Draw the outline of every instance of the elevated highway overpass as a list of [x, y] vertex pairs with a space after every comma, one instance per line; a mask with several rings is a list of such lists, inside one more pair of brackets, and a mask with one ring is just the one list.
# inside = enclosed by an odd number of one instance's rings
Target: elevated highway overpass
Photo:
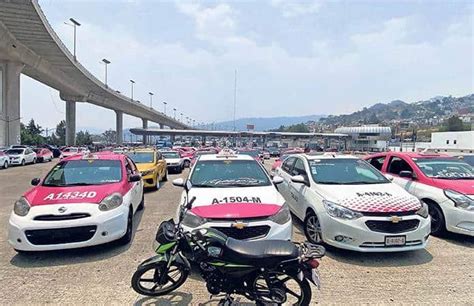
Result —
[[148, 121], [155, 122], [162, 126], [167, 126], [173, 129], [189, 129], [189, 126], [117, 92], [100, 81], [78, 62], [61, 41], [47, 20], [39, 5], [37, 0], [0, 0], [0, 137], [0, 147], [20, 143], [20, 73], [24, 74], [59, 91], [61, 99], [66, 102], [66, 139], [67, 145], [73, 145], [75, 141], [76, 127], [76, 102], [85, 102], [113, 110], [116, 114], [117, 143], [123, 143], [123, 113], [143, 119], [143, 128], [148, 128]]

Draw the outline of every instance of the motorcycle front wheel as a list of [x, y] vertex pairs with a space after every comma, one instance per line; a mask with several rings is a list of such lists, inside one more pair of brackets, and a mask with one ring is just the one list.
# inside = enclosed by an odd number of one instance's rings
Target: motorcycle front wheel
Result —
[[306, 279], [299, 280], [297, 276], [290, 275], [282, 272], [270, 272], [268, 276], [272, 283], [270, 286], [262, 274], [255, 279], [254, 286], [255, 294], [258, 299], [256, 303], [258, 305], [310, 305], [312, 294], [310, 285]]
[[179, 288], [186, 280], [189, 274], [187, 267], [174, 261], [168, 269], [166, 262], [159, 262], [154, 265], [150, 265], [139, 267], [133, 275], [131, 283], [132, 287], [137, 293], [148, 296], [159, 296], [167, 294]]

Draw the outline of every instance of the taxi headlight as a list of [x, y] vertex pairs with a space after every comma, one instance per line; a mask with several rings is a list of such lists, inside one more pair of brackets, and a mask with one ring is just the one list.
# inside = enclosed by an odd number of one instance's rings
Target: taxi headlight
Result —
[[106, 211], [119, 207], [123, 202], [123, 198], [121, 194], [117, 193], [114, 193], [110, 195], [103, 199], [99, 205], [99, 209], [102, 211]]
[[328, 201], [324, 200], [323, 202], [326, 210], [329, 215], [333, 217], [348, 220], [352, 220], [357, 219], [363, 216], [361, 213], [352, 210], [341, 206], [333, 202]]
[[143, 171], [141, 173], [142, 176], [146, 176], [150, 175], [154, 173], [154, 169], [151, 169]]
[[428, 218], [429, 214], [428, 205], [424, 202], [422, 200], [421, 204], [421, 208], [415, 213], [417, 214], [424, 218]]
[[203, 218], [189, 212], [186, 212], [184, 215], [182, 222], [182, 224], [191, 228], [195, 228], [206, 223], [207, 221], [207, 220]]
[[278, 212], [270, 217], [269, 219], [274, 222], [278, 224], [282, 225], [290, 221], [291, 220], [291, 216], [290, 211], [287, 204], [285, 203]]
[[20, 197], [20, 199], [15, 202], [14, 207], [14, 213], [19, 216], [26, 216], [28, 213], [30, 209], [30, 206], [28, 202], [25, 197]]
[[456, 191], [447, 189], [448, 190], [444, 190], [444, 193], [447, 197], [453, 201], [456, 207], [461, 208], [467, 210], [474, 211], [474, 200], [467, 196], [461, 193], [457, 192]]

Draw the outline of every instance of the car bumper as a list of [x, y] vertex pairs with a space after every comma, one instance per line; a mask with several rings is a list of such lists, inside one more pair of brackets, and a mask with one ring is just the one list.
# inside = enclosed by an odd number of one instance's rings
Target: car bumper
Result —
[[142, 176], [142, 178], [144, 185], [145, 188], [154, 187], [157, 185], [157, 175], [153, 174], [148, 174], [150, 175]]
[[[103, 244], [120, 238], [125, 234], [127, 226], [128, 207], [124, 205], [110, 211], [103, 212], [99, 210], [97, 204], [70, 204], [64, 205], [59, 204], [55, 205], [33, 206], [27, 216], [23, 217], [17, 216], [12, 212], [9, 220], [8, 233], [8, 241], [13, 248], [24, 251], [42, 251], [77, 248]], [[67, 212], [62, 215], [75, 214], [88, 214], [91, 216], [78, 219], [65, 220], [43, 221], [33, 220], [39, 216], [50, 215], [59, 216], [58, 209], [63, 206], [67, 207]]]
[[169, 172], [178, 172], [182, 171], [183, 166], [179, 164], [177, 165], [167, 165], [167, 168]]
[[[354, 220], [343, 220], [334, 218], [324, 213], [320, 220], [323, 232], [322, 234], [324, 242], [335, 247], [362, 252], [391, 252], [408, 251], [422, 249], [426, 247], [431, 228], [430, 219], [421, 217], [416, 215], [400, 217], [402, 221], [415, 220], [419, 220], [418, 226], [412, 230], [394, 233], [374, 231], [369, 228], [366, 223], [368, 221], [380, 221], [391, 222], [391, 217], [364, 217]], [[392, 237], [394, 236], [405, 236], [406, 245], [396, 246], [389, 246], [385, 245], [385, 237]]]
[[472, 236], [474, 236], [474, 211], [470, 211], [463, 209], [455, 207], [453, 202], [449, 200], [442, 206], [446, 224], [446, 229], [451, 232]]
[[[283, 225], [275, 223], [270, 220], [245, 222], [245, 220], [240, 220], [236, 221], [224, 221], [214, 222], [212, 221], [195, 228], [191, 228], [183, 225], [184, 231], [190, 231], [203, 228], [214, 228], [219, 230], [230, 237], [238, 239], [243, 236], [247, 237], [253, 235], [244, 233], [244, 231], [251, 231], [255, 233], [253, 237], [242, 239], [240, 240], [253, 240], [251, 241], [272, 239], [277, 240], [286, 240], [291, 241], [292, 237], [293, 229], [291, 220]], [[238, 229], [235, 225], [237, 223], [242, 223], [245, 225], [242, 229]], [[264, 231], [258, 232], [265, 227], [269, 229], [263, 234]]]
[[21, 165], [21, 159], [15, 160], [11, 159], [10, 161], [10, 165]]

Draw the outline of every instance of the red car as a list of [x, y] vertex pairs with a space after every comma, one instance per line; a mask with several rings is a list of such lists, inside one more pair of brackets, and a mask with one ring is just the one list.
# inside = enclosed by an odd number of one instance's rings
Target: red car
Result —
[[456, 158], [441, 154], [406, 153], [394, 152], [386, 152], [364, 157], [370, 164], [382, 172], [387, 174], [389, 178], [415, 196], [427, 203], [431, 217], [431, 230], [433, 234], [441, 234], [447, 231], [474, 236], [474, 168], [468, 164]]
[[183, 164], [185, 168], [189, 167], [196, 151], [196, 149], [192, 147], [183, 147], [175, 149], [179, 152], [181, 158], [183, 159]]
[[37, 156], [36, 159], [37, 162], [47, 162], [52, 161], [53, 157], [53, 152], [46, 148], [35, 148], [37, 149], [33, 149]]

